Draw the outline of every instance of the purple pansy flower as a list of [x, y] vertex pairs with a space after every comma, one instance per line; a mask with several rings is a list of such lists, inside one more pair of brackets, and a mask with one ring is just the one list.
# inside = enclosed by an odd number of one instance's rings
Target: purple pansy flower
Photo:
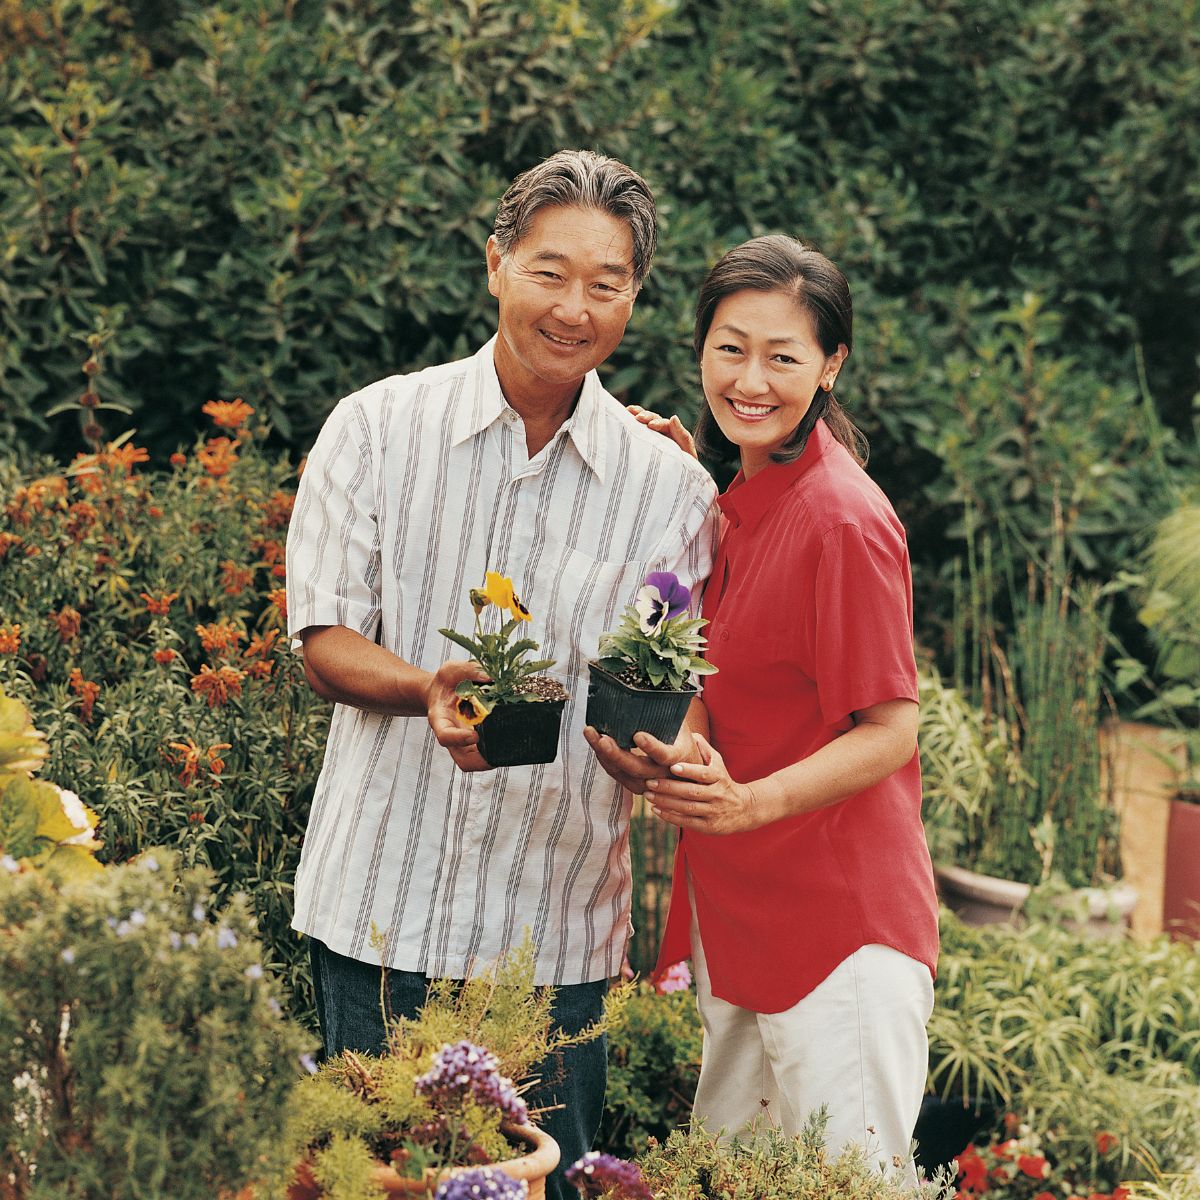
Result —
[[482, 1167], [458, 1173], [438, 1186], [434, 1200], [524, 1200], [529, 1195], [526, 1181], [513, 1179], [502, 1172], [489, 1167]]
[[500, 1074], [495, 1056], [485, 1048], [464, 1040], [452, 1045], [444, 1045], [435, 1057], [433, 1068], [414, 1082], [416, 1089], [443, 1103], [470, 1094], [480, 1103], [497, 1108], [504, 1117], [517, 1124], [528, 1123], [528, 1111], [525, 1101], [518, 1095], [511, 1081]]
[[645, 578], [645, 583], [635, 599], [634, 606], [639, 615], [641, 631], [648, 636], [656, 634], [665, 621], [687, 611], [691, 599], [689, 591], [672, 572], [652, 572]]
[[604, 1196], [611, 1200], [653, 1200], [653, 1196], [642, 1176], [640, 1168], [635, 1164], [601, 1152], [590, 1151], [564, 1172], [568, 1181], [577, 1188], [585, 1199]]

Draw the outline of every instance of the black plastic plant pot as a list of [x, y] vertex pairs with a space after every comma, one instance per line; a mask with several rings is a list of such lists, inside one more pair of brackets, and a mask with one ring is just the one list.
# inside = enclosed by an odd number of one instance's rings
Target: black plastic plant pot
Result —
[[675, 740], [692, 699], [699, 691], [695, 688], [673, 691], [639, 688], [623, 682], [594, 662], [588, 662], [590, 677], [585, 721], [601, 733], [610, 736], [624, 749], [634, 748], [633, 735], [640, 730], [668, 744]]
[[561, 721], [566, 699], [498, 704], [477, 727], [479, 752], [491, 767], [501, 767], [550, 763], [557, 758]]

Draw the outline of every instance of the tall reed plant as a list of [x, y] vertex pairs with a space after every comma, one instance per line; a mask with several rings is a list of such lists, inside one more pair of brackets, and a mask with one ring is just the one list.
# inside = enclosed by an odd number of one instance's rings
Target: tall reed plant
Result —
[[1097, 584], [1075, 580], [1068, 564], [1062, 519], [1056, 505], [1053, 531], [1044, 557], [1032, 552], [1003, 524], [992, 533], [968, 525], [967, 555], [955, 578], [954, 673], [957, 687], [980, 705], [986, 732], [1006, 746], [1006, 766], [994, 779], [985, 803], [965, 811], [958, 860], [972, 869], [1035, 885], [1057, 878], [1073, 887], [1096, 885], [1119, 874], [1117, 814], [1102, 779], [1099, 722], [1108, 699], [1104, 684], [1104, 658], [1109, 639], [1110, 598]]

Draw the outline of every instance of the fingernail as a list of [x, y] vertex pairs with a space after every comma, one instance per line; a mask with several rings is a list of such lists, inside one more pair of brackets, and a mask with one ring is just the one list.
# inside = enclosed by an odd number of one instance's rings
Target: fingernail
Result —
[[653, 790], [657, 788], [659, 784], [659, 780], [651, 778], [646, 781], [646, 787], [651, 790]]
[[676, 774], [683, 774], [683, 764], [677, 763], [671, 766], [671, 771]]

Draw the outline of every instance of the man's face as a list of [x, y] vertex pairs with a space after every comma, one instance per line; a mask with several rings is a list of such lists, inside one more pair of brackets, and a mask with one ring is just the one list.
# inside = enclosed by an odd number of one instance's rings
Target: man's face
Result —
[[604, 212], [575, 206], [545, 207], [536, 213], [526, 234], [503, 259], [492, 237], [487, 244], [489, 292], [499, 300], [498, 340], [495, 355], [497, 372], [509, 398], [556, 400], [576, 387], [584, 375], [606, 359], [620, 343], [637, 294], [632, 272], [632, 237], [627, 223]]

